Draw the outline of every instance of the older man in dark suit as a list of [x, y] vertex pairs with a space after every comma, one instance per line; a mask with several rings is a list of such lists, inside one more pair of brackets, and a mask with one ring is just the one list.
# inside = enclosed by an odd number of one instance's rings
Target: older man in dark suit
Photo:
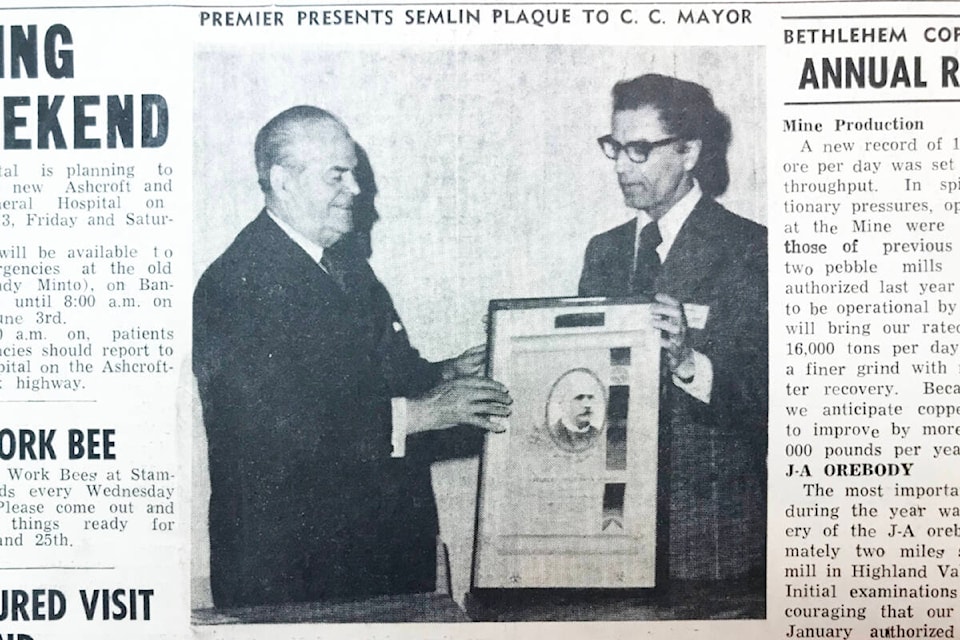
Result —
[[761, 584], [765, 562], [768, 375], [767, 350], [767, 229], [728, 211], [713, 199], [725, 191], [729, 180], [726, 158], [730, 137], [729, 119], [716, 109], [708, 89], [693, 83], [653, 74], [618, 83], [613, 90], [612, 133], [598, 140], [604, 152], [613, 161], [626, 204], [640, 211], [637, 218], [593, 238], [588, 245], [578, 292], [586, 296], [650, 296], [654, 326], [661, 330], [664, 359], [661, 401], [661, 460], [667, 485], [668, 566], [671, 583], [742, 580]]
[[342, 122], [327, 111], [307, 106], [286, 110], [264, 126], [256, 139], [255, 158], [266, 207], [206, 271], [197, 285], [194, 301], [194, 364], [209, 444], [211, 583], [215, 605], [225, 607], [431, 591], [435, 585], [437, 517], [430, 477], [431, 439], [427, 432], [463, 425], [500, 430], [490, 417], [508, 415], [509, 396], [500, 384], [475, 375], [484, 360], [476, 348], [451, 361], [428, 363], [412, 348], [387, 292], [360, 252], [337, 245], [352, 229], [354, 200], [361, 193], [354, 174], [358, 163], [356, 146]]

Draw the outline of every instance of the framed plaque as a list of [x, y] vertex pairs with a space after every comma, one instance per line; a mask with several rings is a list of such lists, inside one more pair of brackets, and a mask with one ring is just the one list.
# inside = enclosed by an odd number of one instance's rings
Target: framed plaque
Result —
[[514, 402], [505, 434], [487, 436], [481, 461], [472, 589], [601, 589], [650, 588], [656, 585], [657, 532], [659, 373], [660, 354], [659, 333], [650, 326], [649, 305], [634, 299], [553, 299], [493, 300], [489, 307], [488, 374], [508, 386]]

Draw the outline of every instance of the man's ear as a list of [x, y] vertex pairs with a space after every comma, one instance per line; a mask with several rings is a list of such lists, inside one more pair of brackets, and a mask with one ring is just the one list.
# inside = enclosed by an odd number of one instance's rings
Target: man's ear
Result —
[[696, 167], [702, 148], [702, 141], [698, 139], [694, 140], [685, 141], [684, 160], [684, 167], [686, 171], [691, 172]]
[[276, 197], [283, 197], [281, 194], [285, 192], [287, 185], [287, 181], [289, 177], [289, 173], [286, 168], [278, 164], [274, 164], [270, 169], [269, 173], [269, 177], [271, 192]]

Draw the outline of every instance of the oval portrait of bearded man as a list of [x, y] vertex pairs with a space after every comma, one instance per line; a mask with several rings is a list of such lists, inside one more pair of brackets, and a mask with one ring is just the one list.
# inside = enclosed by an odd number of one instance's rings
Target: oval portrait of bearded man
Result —
[[603, 385], [593, 372], [585, 368], [576, 368], [568, 371], [558, 378], [552, 387], [547, 401], [545, 429], [556, 446], [564, 452], [575, 453], [586, 451], [595, 445], [603, 429], [606, 411], [606, 399]]

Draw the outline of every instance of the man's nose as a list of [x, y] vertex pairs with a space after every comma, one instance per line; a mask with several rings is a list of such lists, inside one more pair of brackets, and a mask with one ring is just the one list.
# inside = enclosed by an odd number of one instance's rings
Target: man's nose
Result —
[[354, 174], [352, 171], [347, 171], [343, 177], [343, 188], [352, 195], [355, 196], [360, 194], [361, 190]]
[[625, 150], [621, 149], [618, 153], [615, 162], [615, 168], [618, 175], [622, 175], [636, 168], [637, 163], [630, 160]]

